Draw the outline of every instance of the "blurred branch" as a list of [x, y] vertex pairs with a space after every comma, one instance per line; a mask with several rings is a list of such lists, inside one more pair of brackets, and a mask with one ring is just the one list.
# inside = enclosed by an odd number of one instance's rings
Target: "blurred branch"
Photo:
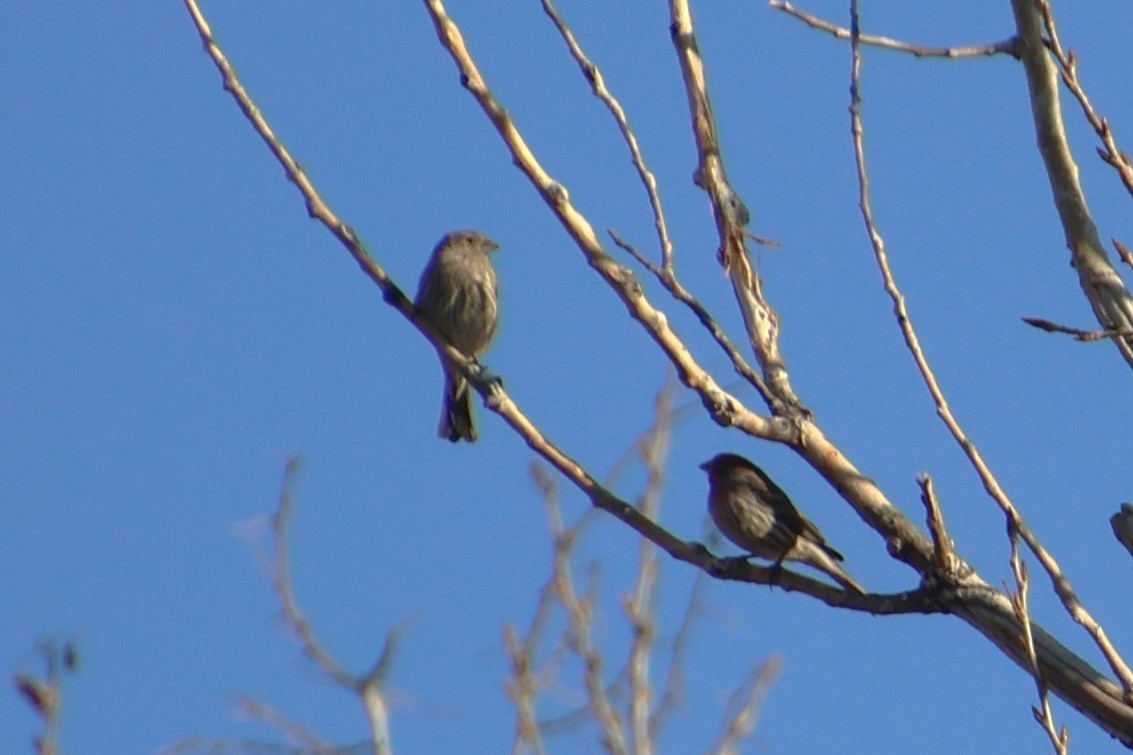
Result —
[[[925, 57], [956, 58], [987, 57], [1004, 54], [1018, 58], [1016, 37], [989, 44], [959, 47], [935, 47], [916, 45], [882, 36], [859, 34], [857, 39], [859, 44], [907, 53], [919, 58]], [[786, 0], [770, 0], [769, 4], [771, 8], [781, 11], [803, 22], [812, 28], [826, 32], [841, 40], [850, 40], [852, 36], [851, 30], [836, 25], [817, 16], [798, 9]]]
[[[652, 703], [652, 688], [650, 660], [656, 641], [655, 599], [659, 568], [655, 545], [643, 537], [639, 542], [639, 552], [637, 582], [633, 594], [623, 598], [624, 609], [633, 631], [628, 666], [628, 674], [630, 690], [629, 715], [635, 755], [651, 755], [654, 751], [653, 733], [649, 726]], [[646, 486], [639, 500], [639, 509], [648, 517], [658, 520], [661, 499], [665, 481], [665, 462], [668, 452], [673, 416], [674, 386], [671, 382], [663, 388], [656, 398], [654, 427], [638, 447], [646, 473]]]
[[671, 715], [680, 705], [683, 699], [684, 679], [684, 670], [687, 659], [688, 645], [695, 622], [700, 617], [702, 610], [702, 597], [707, 581], [705, 572], [697, 572], [685, 611], [671, 645], [670, 655], [664, 689], [660, 700], [651, 715], [649, 723], [651, 735], [655, 738], [663, 728]]
[[299, 641], [305, 655], [342, 688], [359, 698], [362, 703], [371, 727], [371, 739], [376, 755], [390, 755], [392, 748], [389, 732], [388, 711], [382, 688], [388, 675], [401, 632], [399, 627], [388, 632], [378, 658], [370, 671], [359, 677], [347, 672], [325, 648], [316, 636], [312, 626], [301, 609], [295, 596], [291, 578], [291, 567], [288, 528], [295, 507], [292, 491], [299, 468], [299, 459], [292, 458], [286, 465], [277, 511], [272, 518], [272, 530], [274, 541], [274, 559], [270, 564], [270, 573], [273, 586], [280, 601], [286, 623]]
[[[341, 751], [316, 735], [306, 726], [293, 720], [265, 703], [249, 695], [242, 695], [239, 700], [239, 709], [250, 718], [264, 723], [274, 729], [283, 733], [287, 739], [297, 744], [305, 752], [323, 754], [337, 753]], [[260, 746], [243, 743], [237, 746], [240, 751], [253, 751]]]
[[551, 522], [554, 547], [552, 576], [553, 596], [565, 608], [571, 635], [570, 649], [578, 656], [583, 666], [583, 677], [590, 713], [602, 733], [603, 749], [615, 755], [624, 755], [629, 751], [622, 729], [621, 719], [613, 708], [606, 690], [602, 674], [604, 658], [600, 649], [594, 642], [591, 634], [594, 606], [593, 597], [580, 599], [574, 586], [570, 565], [571, 543], [568, 530], [563, 526], [552, 478], [541, 475], [537, 478], [542, 487]]
[[722, 730], [711, 752], [717, 755], [735, 755], [738, 751], [738, 745], [749, 736], [758, 720], [760, 710], [770, 688], [779, 675], [782, 664], [779, 655], [774, 655], [765, 662], [754, 668], [741, 688], [735, 691], [727, 704]]
[[43, 728], [43, 732], [32, 740], [36, 755], [60, 755], [58, 736], [63, 695], [63, 676], [76, 673], [79, 663], [77, 645], [71, 640], [58, 647], [54, 641], [45, 639], [37, 642], [36, 649], [44, 664], [44, 675], [39, 678], [30, 674], [17, 673], [12, 676], [14, 686], [39, 719]]

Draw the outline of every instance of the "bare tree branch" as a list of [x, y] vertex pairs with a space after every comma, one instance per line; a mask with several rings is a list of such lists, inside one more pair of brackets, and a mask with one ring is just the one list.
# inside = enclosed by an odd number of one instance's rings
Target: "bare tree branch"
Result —
[[[1072, 153], [1062, 117], [1058, 86], [1059, 72], [1047, 50], [1043, 32], [1055, 29], [1048, 13], [1044, 13], [1044, 0], [1011, 0], [1020, 46], [1020, 56], [1027, 79], [1032, 112], [1039, 149], [1050, 183], [1055, 206], [1062, 224], [1073, 267], [1077, 271], [1082, 289], [1103, 329], [1120, 331], [1133, 330], [1133, 300], [1103, 246], [1079, 179], [1079, 170]], [[1133, 337], [1113, 339], [1123, 357], [1133, 368]]]
[[[748, 257], [745, 226], [751, 221], [751, 213], [727, 179], [717, 129], [708, 94], [706, 69], [696, 42], [691, 12], [687, 0], [670, 0], [670, 32], [681, 68], [698, 154], [698, 165], [693, 180], [708, 194], [719, 236], [718, 259], [727, 272], [744, 321], [749, 340], [770, 389], [763, 397], [776, 415], [794, 416], [807, 414], [791, 386], [778, 342], [779, 324], [778, 315], [762, 295], [760, 280]], [[745, 429], [751, 434], [770, 439], [769, 435]]]
[[764, 381], [751, 367], [712, 315], [702, 304], [685, 289], [672, 270], [667, 271], [655, 265], [616, 232], [608, 229], [608, 233], [616, 245], [624, 250], [655, 276], [674, 298], [687, 306], [731, 360], [734, 370], [757, 390], [764, 401], [770, 404], [774, 399]]
[[[654, 752], [653, 731], [649, 725], [652, 705], [652, 684], [650, 670], [650, 659], [656, 643], [655, 598], [659, 569], [656, 548], [649, 540], [642, 538], [639, 542], [639, 559], [637, 580], [633, 594], [624, 597], [624, 609], [633, 631], [628, 666], [628, 676], [630, 690], [629, 717], [635, 755], [650, 755]], [[639, 451], [647, 473], [646, 487], [640, 498], [638, 507], [645, 515], [657, 520], [665, 478], [665, 461], [668, 451], [673, 415], [674, 386], [670, 383], [657, 395], [654, 425], [647, 437], [639, 444]]]
[[1035, 682], [1040, 704], [1040, 708], [1032, 708], [1035, 719], [1045, 731], [1059, 755], [1064, 755], [1068, 752], [1069, 734], [1064, 726], [1060, 733], [1055, 731], [1055, 724], [1049, 697], [1049, 688], [1041, 672], [1033, 636], [1028, 597], [1029, 587], [1028, 571], [1020, 556], [1017, 533], [1008, 519], [1008, 537], [1011, 548], [1010, 561], [1016, 584], [1016, 592], [1012, 597], [1012, 603], [1018, 620], [1023, 628], [1026, 652], [1030, 663], [1030, 671]]
[[271, 577], [273, 586], [280, 600], [286, 624], [297, 638], [304, 653], [326, 674], [340, 686], [360, 699], [367, 714], [375, 755], [390, 755], [392, 751], [389, 732], [388, 713], [383, 687], [389, 672], [401, 632], [398, 627], [387, 632], [381, 653], [371, 670], [364, 675], [356, 677], [344, 669], [318, 639], [311, 624], [298, 604], [292, 584], [288, 528], [294, 509], [292, 490], [299, 467], [299, 459], [291, 459], [286, 466], [277, 510], [271, 519], [274, 542], [274, 558], [271, 563]]
[[59, 731], [63, 694], [63, 679], [78, 669], [78, 650], [74, 641], [68, 641], [59, 646], [53, 640], [43, 639], [36, 643], [36, 649], [44, 664], [44, 672], [42, 677], [24, 673], [14, 673], [13, 678], [14, 687], [42, 724], [42, 733], [32, 740], [36, 755], [60, 755]]
[[733, 694], [726, 707], [725, 719], [718, 740], [710, 752], [720, 755], [735, 755], [738, 751], [738, 745], [749, 736], [758, 720], [759, 712], [770, 688], [779, 675], [782, 664], [780, 657], [775, 655], [752, 670], [744, 684]]
[[944, 519], [942, 510], [937, 500], [932, 479], [929, 475], [925, 474], [918, 477], [918, 483], [922, 491], [922, 501], [927, 511], [927, 522], [933, 541], [933, 559], [935, 570], [950, 580], [957, 570], [957, 560], [954, 550], [954, 544], [948, 534]]
[[541, 0], [544, 11], [549, 16], [567, 45], [570, 53], [579, 66], [582, 73], [589, 83], [595, 96], [603, 102], [615, 120], [630, 152], [632, 161], [646, 190], [654, 218], [660, 248], [663, 269], [671, 273], [673, 268], [673, 250], [655, 177], [647, 167], [635, 136], [624, 110], [617, 99], [607, 88], [600, 70], [585, 53], [564, 20], [550, 0]]
[[[988, 57], [1003, 54], [1019, 57], [1015, 37], [989, 44], [959, 47], [936, 47], [917, 45], [882, 36], [859, 34], [858, 39], [859, 44], [908, 53], [919, 58], [926, 57], [957, 58]], [[850, 30], [798, 9], [786, 0], [770, 0], [769, 4], [771, 8], [782, 11], [814, 28], [828, 33], [841, 40], [850, 40], [852, 35]]]
[[[1007, 516], [1013, 531], [1019, 534], [1042, 564], [1064, 606], [1073, 619], [1083, 626], [1099, 648], [1128, 695], [1130, 688], [1130, 671], [1107, 637], [1104, 631], [1080, 601], [1057, 563], [1026, 524], [983, 460], [981, 455], [955, 419], [921, 348], [901, 294], [889, 266], [884, 242], [874, 223], [869, 197], [869, 181], [866, 169], [861, 119], [860, 90], [861, 50], [857, 42], [858, 28], [857, 0], [851, 0], [851, 18], [853, 62], [851, 80], [851, 117], [855, 156], [858, 168], [859, 192], [862, 215], [885, 283], [885, 288], [892, 300], [897, 321], [908, 348], [935, 403], [939, 415], [975, 469], [989, 495]], [[1015, 661], [1026, 668], [1028, 660], [1014, 651]], [[1133, 736], [1133, 728], [1125, 727], [1126, 736]], [[987, 627], [976, 626], [988, 636]], [[1126, 710], [1128, 716], [1133, 710]]]
[[1023, 317], [1022, 320], [1033, 327], [1048, 332], [1064, 333], [1073, 336], [1075, 341], [1092, 342], [1107, 339], [1133, 337], [1133, 330], [1117, 330], [1087, 331], [1058, 324], [1042, 318], [1028, 317]]
[[[304, 752], [326, 754], [341, 752], [338, 748], [314, 734], [308, 727], [297, 722], [263, 702], [251, 696], [243, 695], [239, 701], [239, 708], [248, 717], [262, 722], [283, 733], [289, 741], [296, 743]], [[252, 746], [247, 743], [237, 745], [240, 751], [252, 750]]]
[[[600, 245], [592, 227], [571, 204], [565, 188], [553, 181], [536, 161], [510, 118], [488, 89], [465, 46], [459, 31], [438, 0], [425, 0], [441, 42], [459, 68], [462, 81], [495, 126], [514, 159], [579, 246], [587, 259], [673, 364], [682, 383], [695, 391], [716, 423], [789, 445], [829, 482], [867, 523], [885, 538], [889, 553], [926, 576], [932, 563], [933, 545], [821, 432], [794, 395], [777, 345], [778, 318], [762, 296], [759, 279], [748, 260], [744, 240], [750, 215], [726, 179], [708, 99], [703, 64], [696, 46], [687, 1], [670, 0], [671, 31], [686, 86], [699, 155], [697, 181], [709, 194], [721, 239], [720, 258], [728, 270], [751, 340], [773, 395], [773, 418], [761, 417], [719, 387], [669, 328], [664, 314], [652, 306], [629, 270], [613, 262]], [[793, 572], [763, 568], [739, 559], [718, 559], [700, 544], [682, 541], [599, 484], [584, 468], [550, 442], [479, 365], [463, 356], [440, 338], [364, 248], [353, 231], [328, 210], [305, 175], [276, 138], [239, 83], [192, 0], [185, 0], [206, 50], [224, 77], [225, 86], [304, 196], [310, 213], [328, 227], [385, 294], [385, 299], [420, 330], [487, 399], [488, 408], [502, 417], [534, 449], [585, 493], [596, 507], [606, 510], [677, 559], [690, 563], [718, 578], [777, 585], [789, 591], [801, 591], [830, 605], [882, 614], [951, 611], [989, 638], [1004, 654], [1024, 666], [1022, 629], [1006, 597], [963, 568], [956, 586], [943, 590], [938, 587], [888, 595], [852, 596]], [[1133, 711], [1115, 685], [1036, 626], [1032, 629], [1039, 666], [1052, 689], [1126, 744], [1133, 742]], [[1104, 281], [1081, 265], [1078, 272], [1093, 285]]]
[[1102, 160], [1114, 168], [1129, 194], [1133, 194], [1133, 164], [1128, 156], [1118, 145], [1108, 120], [1098, 114], [1094, 108], [1078, 78], [1078, 60], [1073, 50], [1067, 51], [1063, 48], [1049, 0], [1037, 0], [1038, 10], [1042, 14], [1048, 48], [1058, 62], [1062, 79], [1067, 88], [1079, 104], [1084, 116], [1102, 142], [1103, 146], [1096, 149]]

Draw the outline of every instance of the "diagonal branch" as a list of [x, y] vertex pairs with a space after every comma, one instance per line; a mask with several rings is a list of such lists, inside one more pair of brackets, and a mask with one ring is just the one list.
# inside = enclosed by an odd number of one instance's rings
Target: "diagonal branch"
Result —
[[733, 693], [727, 704], [724, 725], [715, 745], [709, 752], [721, 755], [731, 755], [738, 752], [738, 745], [748, 736], [757, 723], [762, 705], [772, 685], [779, 676], [783, 664], [779, 655], [773, 655], [767, 661], [752, 669], [743, 685]]
[[750, 366], [719, 324], [698, 299], [688, 292], [673, 273], [657, 266], [613, 230], [608, 230], [609, 234], [616, 245], [626, 251], [655, 276], [674, 298], [688, 307], [729, 358], [736, 373], [745, 379], [757, 390], [764, 401], [770, 403], [773, 399], [765, 382]]
[[624, 110], [615, 96], [610, 92], [598, 67], [585, 53], [564, 20], [550, 0], [541, 0], [544, 11], [553, 22], [590, 85], [595, 96], [599, 98], [611, 113], [631, 154], [632, 162], [647, 193], [653, 214], [660, 247], [663, 269], [671, 273], [673, 267], [672, 246], [655, 177], [646, 165], [638, 143]]
[[1065, 727], [1056, 733], [1053, 712], [1050, 703], [1049, 687], [1041, 672], [1035, 647], [1029, 608], [1029, 573], [1021, 558], [1017, 534], [1009, 525], [1008, 536], [1011, 550], [1010, 561], [1016, 585], [1016, 593], [1011, 598], [1017, 618], [1024, 629], [1024, 640], [1026, 653], [1038, 695], [1040, 707], [1032, 709], [1036, 721], [1043, 727], [1058, 755], [1067, 755], [1069, 734]]
[[609, 109], [630, 152], [632, 162], [646, 191], [653, 214], [661, 252], [662, 263], [659, 268], [623, 242], [611, 231], [615, 243], [628, 251], [655, 276], [674, 297], [692, 309], [702, 323], [731, 359], [735, 370], [755, 387], [766, 400], [770, 400], [767, 389], [699, 302], [687, 292], [677, 278], [674, 267], [672, 246], [655, 177], [646, 164], [635, 135], [629, 123], [623, 107], [607, 86], [599, 68], [586, 54], [565, 21], [550, 0], [541, 0], [544, 11], [552, 20], [595, 95]]

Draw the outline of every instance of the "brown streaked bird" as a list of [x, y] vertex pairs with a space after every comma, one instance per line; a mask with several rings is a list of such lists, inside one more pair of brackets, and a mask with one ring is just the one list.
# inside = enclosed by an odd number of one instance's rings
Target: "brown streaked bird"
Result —
[[[473, 359], [480, 356], [490, 345], [498, 324], [498, 289], [497, 276], [489, 255], [500, 247], [483, 233], [473, 230], [461, 230], [446, 234], [435, 246], [420, 279], [415, 304], [437, 330], [455, 347]], [[447, 359], [440, 355], [444, 372], [445, 390], [437, 436], [455, 443], [463, 440], [474, 442], [477, 438], [472, 416], [470, 387], [464, 377], [450, 367]]]
[[707, 472], [709, 480], [708, 509], [712, 519], [718, 528], [732, 543], [751, 554], [780, 564], [784, 561], [799, 561], [825, 573], [847, 589], [865, 595], [865, 590], [840, 566], [843, 556], [827, 544], [819, 529], [798, 511], [785, 492], [780, 488], [757, 466], [745, 458], [732, 453], [722, 453], [698, 466]]

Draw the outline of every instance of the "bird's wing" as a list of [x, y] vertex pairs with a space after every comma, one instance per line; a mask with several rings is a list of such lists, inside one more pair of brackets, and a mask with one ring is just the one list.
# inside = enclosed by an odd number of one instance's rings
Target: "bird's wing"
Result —
[[766, 475], [761, 469], [757, 471], [771, 493], [780, 503], [776, 508], [780, 522], [799, 537], [810, 541], [821, 548], [829, 555], [837, 561], [841, 561], [845, 558], [837, 551], [828, 545], [824, 536], [817, 526], [802, 514], [794, 505], [787, 494]]

